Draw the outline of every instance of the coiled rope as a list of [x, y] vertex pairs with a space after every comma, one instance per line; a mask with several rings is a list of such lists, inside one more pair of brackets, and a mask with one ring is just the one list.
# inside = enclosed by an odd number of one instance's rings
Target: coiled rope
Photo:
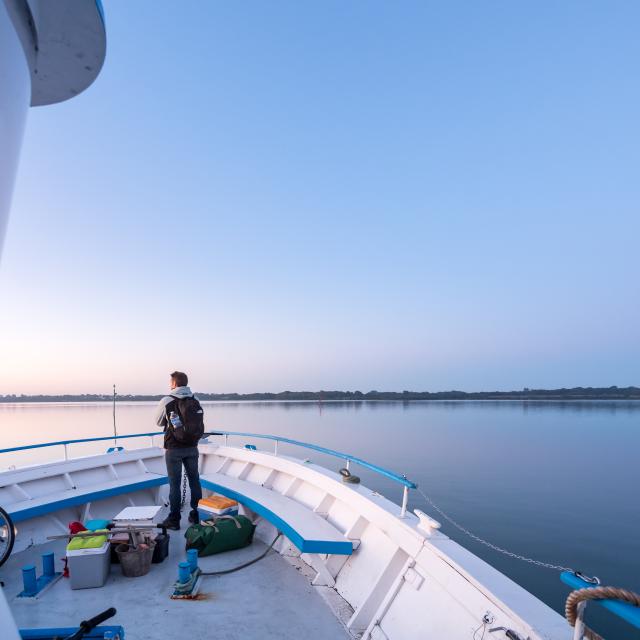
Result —
[[[640, 595], [628, 590], [616, 587], [600, 586], [575, 590], [569, 594], [565, 604], [565, 615], [570, 626], [574, 627], [578, 618], [578, 605], [582, 602], [586, 602], [592, 600], [603, 600], [607, 599], [624, 601], [640, 608]], [[583, 636], [590, 640], [604, 640], [601, 636], [589, 628], [585, 624]]]

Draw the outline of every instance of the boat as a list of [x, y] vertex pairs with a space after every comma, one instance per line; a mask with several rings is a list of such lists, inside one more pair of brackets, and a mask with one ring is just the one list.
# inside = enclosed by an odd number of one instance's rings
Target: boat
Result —
[[[103, 454], [73, 458], [74, 445], [112, 440], [113, 436], [35, 444], [0, 450], [1, 457], [25, 450], [46, 448], [64, 451], [64, 460], [0, 472], [0, 503], [18, 528], [12, 555], [0, 570], [8, 602], [0, 607], [3, 629], [12, 619], [25, 637], [33, 638], [34, 629], [45, 628], [50, 635], [71, 633], [73, 623], [108, 605], [117, 608], [117, 628], [129, 638], [180, 638], [184, 632], [197, 636], [213, 626], [218, 634], [241, 636], [258, 628], [264, 638], [347, 638], [405, 640], [416, 638], [468, 639], [491, 632], [491, 638], [563, 640], [575, 636], [564, 618], [527, 591], [441, 532], [439, 521], [418, 509], [412, 514], [407, 508], [409, 494], [418, 487], [404, 476], [348, 454], [281, 437], [255, 433], [219, 432], [209, 435], [199, 444], [201, 481], [206, 494], [223, 495], [240, 503], [243, 512], [257, 524], [255, 550], [273, 550], [264, 560], [229, 576], [204, 577], [194, 602], [171, 599], [181, 560], [185, 560], [184, 530], [172, 536], [169, 558], [136, 581], [114, 576], [101, 588], [75, 592], [62, 580], [50, 587], [43, 580], [43, 591], [24, 598], [25, 585], [20, 578], [26, 567], [33, 572], [51, 552], [59, 560], [64, 556], [66, 540], [48, 540], [68, 536], [68, 522], [111, 518], [126, 506], [167, 505], [168, 487], [163, 449], [158, 445], [161, 432], [114, 436], [119, 444], [130, 439], [148, 439], [148, 445], [130, 449], [113, 445]], [[399, 505], [360, 483], [344, 482], [358, 466], [383, 475], [398, 486]], [[219, 571], [247, 559], [248, 550], [200, 559], [201, 569]], [[343, 471], [328, 469], [305, 457], [284, 455], [278, 445], [335, 458]], [[640, 625], [639, 608], [626, 603], [604, 601], [631, 622]], [[567, 571], [562, 577], [574, 588], [594, 586], [583, 578]]]
[[[63, 571], [71, 522], [110, 521], [126, 507], [153, 507], [160, 517], [167, 504], [168, 485], [160, 432], [154, 432], [39, 443], [0, 449], [3, 468], [11, 467], [18, 451], [43, 449], [64, 459], [0, 471], [0, 581], [0, 625], [2, 640], [68, 638], [134, 639], [200, 637], [239, 637], [386, 640], [443, 639], [565, 640], [597, 637], [583, 625], [585, 604], [591, 598], [639, 630], [640, 610], [633, 594], [602, 588], [595, 580], [564, 567], [554, 567], [571, 592], [567, 619], [442, 532], [439, 517], [449, 518], [434, 505], [434, 513], [408, 509], [412, 491], [430, 499], [406, 476], [349, 454], [275, 435], [221, 431], [207, 433], [199, 445], [201, 478], [205, 494], [224, 496], [237, 502], [241, 511], [256, 527], [252, 546], [201, 559], [185, 552], [184, 528], [170, 534], [168, 556], [137, 578], [126, 577], [109, 564], [101, 587], [73, 590]], [[51, 104], [76, 96], [96, 79], [105, 57], [106, 39], [102, 6], [97, 0], [5, 0], [0, 3], [0, 152], [0, 244], [4, 233], [27, 107]], [[394, 501], [360, 483], [354, 473], [360, 467], [382, 475], [399, 489]], [[77, 444], [111, 442], [102, 454], [73, 456]], [[336, 462], [332, 468], [313, 461], [314, 455]], [[539, 562], [499, 549], [518, 560]]]

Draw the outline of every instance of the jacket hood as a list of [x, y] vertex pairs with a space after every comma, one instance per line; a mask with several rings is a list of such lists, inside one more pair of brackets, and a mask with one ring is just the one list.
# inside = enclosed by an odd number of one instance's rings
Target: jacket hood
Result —
[[193, 397], [193, 394], [191, 391], [189, 386], [181, 386], [174, 389], [170, 391], [170, 395], [179, 398]]

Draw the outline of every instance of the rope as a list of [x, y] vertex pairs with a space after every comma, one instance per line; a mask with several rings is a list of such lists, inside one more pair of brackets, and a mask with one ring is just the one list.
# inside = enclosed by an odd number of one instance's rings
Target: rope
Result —
[[429, 505], [454, 527], [475, 541], [485, 546], [506, 556], [541, 567], [562, 572], [565, 571], [575, 573], [573, 569], [566, 567], [545, 562], [515, 553], [494, 544], [478, 536], [461, 525], [447, 514], [438, 506], [434, 503], [432, 499], [423, 492], [420, 488], [415, 487], [419, 494], [426, 500]]
[[[570, 593], [566, 601], [565, 608], [565, 615], [570, 625], [574, 627], [578, 618], [578, 603], [585, 602], [591, 600], [598, 600], [609, 599], [627, 602], [637, 607], [640, 607], [640, 595], [625, 589], [615, 587], [603, 586], [578, 589]], [[584, 636], [590, 640], [604, 640], [597, 633], [585, 626], [584, 631]]]
[[603, 636], [601, 636], [597, 633], [585, 625], [583, 625], [583, 639], [590, 640], [605, 640]]
[[265, 557], [273, 547], [278, 539], [281, 537], [282, 533], [278, 532], [276, 536], [272, 542], [266, 550], [262, 554], [255, 558], [247, 562], [242, 564], [235, 567], [224, 570], [215, 571], [207, 572], [201, 572], [201, 575], [206, 576], [225, 575], [242, 569], [252, 565]]

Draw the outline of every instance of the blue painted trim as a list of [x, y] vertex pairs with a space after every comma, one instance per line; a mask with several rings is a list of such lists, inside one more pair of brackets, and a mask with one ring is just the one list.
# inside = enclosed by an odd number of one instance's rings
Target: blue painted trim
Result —
[[263, 505], [239, 492], [230, 489], [224, 486], [202, 478], [201, 483], [204, 488], [214, 491], [243, 504], [270, 522], [280, 531], [288, 537], [302, 553], [313, 553], [328, 554], [349, 555], [353, 554], [353, 545], [349, 540], [341, 541], [308, 540], [304, 538], [288, 523], [279, 516]]
[[36, 586], [34, 592], [27, 592], [24, 590], [18, 594], [17, 598], [34, 598], [52, 583], [58, 580], [62, 577], [62, 572], [56, 572], [52, 575], [42, 575], [36, 579]]
[[150, 433], [129, 434], [125, 435], [77, 439], [51, 442], [0, 449], [0, 454], [46, 447], [57, 446], [61, 446], [69, 444], [93, 442], [104, 441], [118, 439], [124, 439], [140, 437], [148, 437], [152, 436], [163, 435], [164, 432], [148, 432]]
[[[65, 628], [48, 628], [20, 629], [19, 633], [22, 640], [51, 640], [55, 638], [65, 638], [78, 631], [78, 627], [69, 627]], [[114, 633], [114, 637], [124, 640], [125, 634], [123, 626], [98, 626], [84, 636], [85, 640], [93, 640], [98, 639], [103, 640], [108, 632]]]
[[143, 481], [136, 482], [121, 486], [85, 493], [40, 505], [13, 512], [9, 511], [11, 518], [16, 523], [50, 513], [66, 507], [81, 505], [90, 502], [128, 493], [139, 490], [160, 486], [168, 484], [168, 476], [158, 476], [158, 477]]
[[[265, 434], [260, 434], [243, 432], [217, 431], [215, 432], [205, 432], [204, 436], [215, 435], [241, 436], [275, 441], [289, 444], [309, 449], [358, 464], [411, 489], [416, 488], [417, 484], [409, 480], [403, 475], [393, 472], [354, 456], [312, 444], [287, 438]], [[162, 431], [152, 432], [114, 436], [59, 441], [0, 449], [0, 454], [53, 446], [61, 446], [70, 444], [122, 439], [163, 435]]]
[[[635, 627], [640, 629], [640, 608], [629, 603], [616, 600], [594, 600], [593, 602], [610, 611]], [[573, 589], [578, 589], [594, 587], [595, 585], [581, 579], [571, 572], [562, 572], [560, 575], [561, 580]]]

